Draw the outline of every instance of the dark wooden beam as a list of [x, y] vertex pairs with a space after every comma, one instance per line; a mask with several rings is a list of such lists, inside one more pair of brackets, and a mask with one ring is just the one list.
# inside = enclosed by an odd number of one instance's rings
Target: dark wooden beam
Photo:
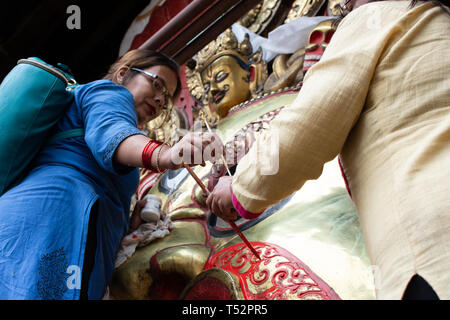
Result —
[[165, 25], [144, 43], [139, 47], [145, 49], [159, 50], [168, 43], [173, 36], [180, 32], [181, 29], [191, 24], [192, 21], [204, 11], [216, 3], [221, 0], [195, 0], [188, 5]]
[[157, 50], [175, 59], [179, 64], [183, 64], [191, 58], [201, 49], [211, 41], [213, 40], [261, 1], [262, 0], [217, 0], [213, 1], [197, 0], [189, 5], [184, 9], [167, 24], [156, 33], [140, 47], [150, 49]]

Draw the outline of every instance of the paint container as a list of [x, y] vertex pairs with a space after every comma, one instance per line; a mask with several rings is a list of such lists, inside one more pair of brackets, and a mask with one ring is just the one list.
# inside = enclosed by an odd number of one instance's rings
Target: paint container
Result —
[[147, 200], [146, 204], [142, 209], [140, 214], [142, 219], [143, 220], [147, 222], [152, 222], [156, 223], [160, 218], [161, 206], [161, 199], [159, 196], [153, 195], [147, 195], [143, 198]]

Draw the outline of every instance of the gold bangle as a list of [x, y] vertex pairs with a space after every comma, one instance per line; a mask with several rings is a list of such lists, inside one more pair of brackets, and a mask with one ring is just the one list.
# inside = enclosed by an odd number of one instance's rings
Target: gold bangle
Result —
[[[159, 173], [162, 173], [159, 166], [159, 161], [161, 152], [164, 146], [165, 145], [169, 146], [168, 144], [164, 142], [160, 147], [157, 154], [156, 164], [156, 168]], [[163, 173], [165, 171], [164, 169]]]

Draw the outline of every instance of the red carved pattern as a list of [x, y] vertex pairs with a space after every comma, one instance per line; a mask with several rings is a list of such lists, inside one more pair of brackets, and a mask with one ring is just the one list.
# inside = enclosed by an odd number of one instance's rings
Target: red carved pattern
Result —
[[239, 279], [244, 296], [248, 300], [282, 300], [287, 299], [318, 300], [331, 300], [340, 299], [333, 289], [329, 286], [315, 274], [302, 262], [286, 250], [275, 245], [261, 242], [252, 242], [252, 244], [261, 256], [261, 260], [258, 260], [243, 243], [238, 244], [220, 251], [213, 256], [208, 262], [205, 269], [218, 268], [228, 271], [236, 275]]
[[138, 198], [138, 199], [142, 199], [150, 190], [154, 185], [161, 174], [157, 172], [152, 172], [147, 169], [143, 169], [142, 173], [141, 174], [139, 186], [136, 193]]

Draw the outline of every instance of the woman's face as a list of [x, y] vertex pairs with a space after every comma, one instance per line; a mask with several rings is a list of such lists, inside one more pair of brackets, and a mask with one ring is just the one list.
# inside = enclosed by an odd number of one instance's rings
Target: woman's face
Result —
[[[136, 111], [138, 118], [138, 124], [142, 125], [159, 116], [167, 105], [168, 99], [173, 97], [177, 84], [177, 76], [168, 66], [161, 65], [140, 69], [142, 70], [158, 76], [156, 87], [154, 81], [154, 79], [147, 75], [140, 72], [138, 72], [124, 85], [132, 94], [134, 98]], [[164, 94], [165, 89], [169, 97]]]

